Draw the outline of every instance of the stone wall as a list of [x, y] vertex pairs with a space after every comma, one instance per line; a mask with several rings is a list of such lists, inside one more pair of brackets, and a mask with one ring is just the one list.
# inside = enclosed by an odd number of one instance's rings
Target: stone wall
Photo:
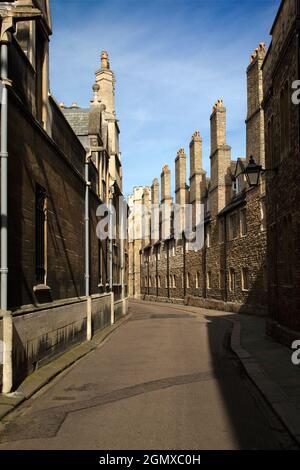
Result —
[[[299, 2], [292, 0], [286, 0], [281, 6], [271, 31], [272, 41], [263, 67], [264, 91], [265, 132], [266, 150], [266, 167], [275, 170], [268, 172], [266, 181], [267, 203], [269, 290], [269, 305], [273, 326], [268, 329], [276, 337], [281, 338], [286, 343], [287, 331], [291, 342], [299, 334], [300, 328], [300, 212], [300, 173], [299, 118], [300, 106], [292, 102], [293, 84], [294, 80], [299, 80], [300, 74], [299, 51]], [[287, 92], [287, 109], [282, 111], [281, 100], [284, 92]], [[283, 146], [283, 132], [287, 132], [287, 144]]]
[[[62, 300], [37, 308], [25, 308], [15, 311], [13, 315], [14, 334], [13, 339], [13, 351], [14, 385], [17, 386], [25, 377], [36, 369], [45, 364], [71, 347], [86, 340], [86, 298]], [[111, 325], [111, 294], [92, 295], [92, 333]], [[124, 306], [122, 301], [115, 301], [115, 322], [128, 310], [126, 298]], [[0, 321], [0, 341], [3, 336], [2, 321]], [[3, 378], [0, 374], [0, 384]]]

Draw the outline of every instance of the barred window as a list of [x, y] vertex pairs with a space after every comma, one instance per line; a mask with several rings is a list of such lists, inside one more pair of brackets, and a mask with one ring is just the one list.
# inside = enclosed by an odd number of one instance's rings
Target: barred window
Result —
[[206, 246], [209, 248], [211, 245], [211, 226], [209, 226], [211, 225], [207, 226], [206, 235]]
[[234, 269], [232, 267], [229, 271], [229, 289], [231, 292], [235, 292], [236, 288], [236, 274]]
[[47, 199], [46, 190], [38, 184], [36, 186], [36, 200], [35, 204], [36, 208], [36, 251], [36, 280], [38, 284], [46, 284], [47, 251], [46, 253], [47, 242]]
[[220, 219], [222, 220], [219, 220], [219, 242], [222, 243], [224, 242], [225, 238], [225, 224], [224, 219]]
[[268, 128], [267, 135], [267, 145], [268, 165], [272, 168], [276, 168], [278, 165], [278, 160], [277, 158], [278, 152], [276, 152], [275, 142], [274, 140], [275, 136], [274, 127], [274, 117], [272, 116], [268, 123], [267, 130]]
[[208, 273], [207, 271], [207, 289], [211, 289], [212, 283], [212, 278], [210, 270]]
[[237, 238], [238, 233], [237, 220], [237, 213], [234, 213], [230, 215], [229, 220], [229, 239], [231, 240]]
[[291, 284], [293, 280], [293, 261], [294, 257], [293, 242], [292, 217], [289, 215], [284, 217], [282, 230], [283, 246], [283, 252], [284, 274], [284, 280], [286, 284]]
[[286, 81], [281, 91], [280, 98], [280, 124], [281, 154], [280, 159], [282, 160], [286, 155], [289, 149], [290, 137], [290, 106], [289, 85]]
[[201, 279], [201, 274], [199, 270], [196, 274], [195, 280], [196, 278], [196, 284], [195, 284], [197, 289], [201, 288], [200, 287]]
[[241, 236], [245, 236], [246, 235], [248, 231], [247, 222], [247, 216], [246, 209], [242, 209], [240, 212], [240, 217], [241, 217], [240, 221], [241, 229]]
[[242, 268], [242, 289], [246, 291], [249, 290], [249, 269], [247, 268]]
[[261, 230], [264, 231], [266, 230], [266, 205], [265, 198], [264, 198], [260, 200], [261, 217]]
[[219, 289], [221, 289], [221, 290], [225, 288], [225, 272], [222, 268], [219, 272]]

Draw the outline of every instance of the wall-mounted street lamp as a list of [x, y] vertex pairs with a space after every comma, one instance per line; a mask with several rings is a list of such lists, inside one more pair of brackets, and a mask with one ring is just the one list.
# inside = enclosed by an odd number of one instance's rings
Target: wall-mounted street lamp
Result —
[[268, 171], [272, 171], [277, 172], [277, 168], [271, 169], [265, 169], [260, 165], [258, 165], [255, 161], [253, 156], [250, 156], [249, 161], [242, 173], [246, 176], [247, 181], [250, 187], [253, 187], [258, 185], [259, 184], [259, 180], [261, 175]]
[[250, 187], [253, 187], [258, 185], [260, 176], [263, 171], [262, 166], [257, 164], [256, 163], [253, 156], [250, 156], [249, 161], [246, 167], [243, 171], [243, 174], [245, 174], [248, 183]]

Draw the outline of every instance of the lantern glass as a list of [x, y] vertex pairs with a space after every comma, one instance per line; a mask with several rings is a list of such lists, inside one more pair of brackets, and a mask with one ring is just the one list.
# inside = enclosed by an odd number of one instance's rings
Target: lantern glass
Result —
[[247, 180], [250, 187], [257, 186], [259, 182], [260, 174], [262, 170], [261, 166], [256, 164], [254, 159], [251, 155], [249, 162], [247, 166], [244, 170], [244, 174], [246, 175]]
[[259, 170], [255, 172], [248, 172], [247, 174], [247, 178], [249, 185], [250, 186], [254, 186], [258, 185], [259, 181], [260, 170], [259, 172]]

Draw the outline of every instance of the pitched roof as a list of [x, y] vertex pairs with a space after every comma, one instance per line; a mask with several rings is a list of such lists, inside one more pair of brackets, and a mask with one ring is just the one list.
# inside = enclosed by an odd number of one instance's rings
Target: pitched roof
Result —
[[84, 136], [88, 135], [89, 131], [89, 109], [85, 108], [62, 108], [62, 111], [73, 130], [77, 136]]

